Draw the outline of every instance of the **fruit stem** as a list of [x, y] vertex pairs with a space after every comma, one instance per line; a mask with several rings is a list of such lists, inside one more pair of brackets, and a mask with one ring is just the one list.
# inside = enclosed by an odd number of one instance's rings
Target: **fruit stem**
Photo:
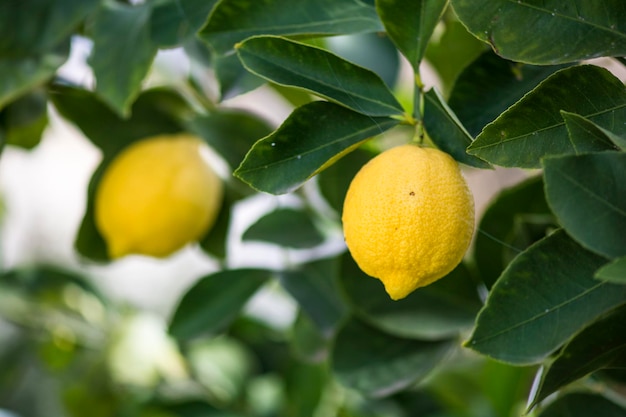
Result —
[[424, 102], [423, 93], [424, 87], [419, 70], [415, 70], [414, 77], [415, 77], [414, 94], [414, 99], [413, 116], [416, 121], [416, 136], [415, 140], [420, 144], [423, 142], [424, 138], [423, 113], [424, 106]]

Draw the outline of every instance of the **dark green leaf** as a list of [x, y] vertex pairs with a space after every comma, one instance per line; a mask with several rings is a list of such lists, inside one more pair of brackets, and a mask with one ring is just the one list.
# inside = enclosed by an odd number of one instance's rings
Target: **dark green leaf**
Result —
[[211, 334], [221, 331], [234, 320], [250, 297], [270, 278], [271, 272], [264, 270], [250, 269], [220, 271], [202, 278], [185, 293], [177, 306], [170, 323], [170, 333], [180, 341], [185, 341], [204, 334]]
[[396, 48], [389, 38], [380, 33], [362, 33], [356, 34], [329, 37], [324, 39], [326, 45], [329, 50], [351, 62], [371, 70], [380, 76], [387, 86], [391, 87], [395, 86], [400, 70], [400, 58]]
[[556, 399], [537, 415], [540, 417], [587, 417], [595, 415], [605, 417], [626, 417], [626, 410], [608, 399], [598, 394], [588, 393], [571, 393]]
[[279, 208], [268, 213], [260, 218], [245, 231], [242, 237], [243, 241], [260, 241], [274, 244], [285, 247], [300, 249], [310, 248], [319, 245], [324, 241], [324, 237], [312, 220], [312, 214], [306, 211], [292, 208]]
[[201, 248], [209, 254], [217, 257], [221, 259], [225, 258], [227, 254], [227, 244], [230, 227], [232, 212], [234, 204], [244, 196], [231, 181], [224, 181], [224, 194], [219, 212], [214, 224], [207, 234], [207, 235], [200, 239], [199, 243]]
[[213, 57], [215, 72], [220, 88], [220, 99], [225, 100], [245, 93], [251, 91], [264, 84], [265, 80], [251, 73], [244, 68], [237, 54], [231, 54], [227, 55], [220, 55]]
[[437, 33], [433, 36], [427, 46], [425, 57], [433, 66], [442, 82], [442, 91], [446, 97], [453, 86], [455, 80], [462, 70], [483, 52], [486, 48], [485, 44], [481, 42], [469, 33], [465, 27], [456, 19], [446, 16], [441, 27], [443, 31]]
[[495, 164], [528, 168], [540, 168], [540, 159], [545, 156], [599, 151], [599, 143], [593, 140], [575, 144], [571, 142], [561, 114], [562, 110], [581, 115], [617, 135], [626, 135], [626, 125], [620, 121], [626, 119], [626, 89], [622, 82], [605, 69], [590, 65], [568, 67], [553, 74], [487, 126], [470, 146], [468, 152]]
[[595, 322], [581, 331], [567, 343], [556, 358], [543, 373], [538, 390], [529, 408], [531, 408], [549, 395], [572, 382], [596, 371], [609, 368], [620, 369], [626, 368], [626, 306], [621, 306]]
[[281, 126], [278, 130], [255, 144], [234, 174], [257, 190], [275, 194], [283, 194], [294, 190], [300, 186], [308, 179], [328, 166], [343, 155], [359, 146], [362, 142], [391, 128], [400, 122], [390, 118], [375, 118], [357, 113], [332, 103], [321, 101], [315, 101], [296, 109]]
[[459, 162], [478, 168], [491, 168], [490, 164], [472, 155], [466, 154], [466, 148], [471, 144], [473, 139], [434, 87], [424, 94], [424, 110], [423, 121], [426, 132], [433, 142], [442, 150], [448, 153]]
[[281, 272], [280, 279], [282, 286], [295, 298], [302, 309], [327, 338], [332, 334], [346, 313], [346, 308], [338, 294], [337, 281], [337, 267], [335, 259], [324, 259], [303, 265], [296, 270]]
[[328, 35], [383, 31], [374, 9], [353, 0], [299, 0], [296, 8], [291, 0], [259, 0], [252, 2], [245, 0], [221, 0], [213, 11], [207, 24], [200, 32], [201, 38], [208, 42], [220, 55], [233, 48], [236, 43], [255, 35]]
[[489, 287], [493, 285], [506, 266], [515, 256], [526, 248], [525, 246], [512, 246], [516, 239], [516, 226], [526, 218], [540, 218], [546, 220], [543, 237], [549, 228], [554, 228], [556, 224], [545, 199], [543, 182], [541, 176], [535, 176], [500, 192], [488, 207], [479, 223], [475, 237], [474, 250], [474, 259], [482, 281]]
[[479, 315], [472, 335], [465, 345], [483, 354], [502, 361], [520, 365], [540, 362], [585, 325], [626, 300], [626, 288], [598, 281], [593, 278], [595, 271], [607, 261], [603, 258], [586, 250], [568, 237], [563, 231], [559, 230], [528, 248], [514, 259], [493, 287], [485, 305]]
[[151, 28], [151, 35], [153, 42], [163, 47], [172, 47], [179, 46], [187, 40], [195, 36], [196, 32], [204, 25], [213, 7], [219, 0], [166, 0], [155, 5], [152, 11], [150, 20]]
[[132, 116], [126, 120], [122, 118], [99, 100], [92, 92], [77, 88], [55, 85], [51, 93], [50, 98], [58, 111], [67, 119], [73, 123], [106, 155], [112, 155], [135, 140], [155, 135], [180, 132], [182, 128], [180, 120], [186, 118], [190, 113], [190, 107], [181, 96], [172, 90], [161, 88], [147, 90], [141, 94], [131, 108]]
[[290, 339], [290, 344], [294, 357], [302, 361], [310, 363], [319, 363], [325, 361], [328, 355], [329, 343], [328, 337], [324, 335], [320, 329], [307, 314], [300, 312], [297, 316], [295, 321], [292, 327], [292, 331]]
[[607, 281], [612, 283], [621, 284], [626, 284], [626, 257], [621, 257], [605, 265], [596, 272], [595, 277], [600, 280]]
[[317, 410], [320, 403], [326, 397], [324, 396], [328, 391], [329, 373], [325, 364], [314, 364], [292, 361], [288, 367], [284, 382], [286, 386], [286, 414], [290, 417], [311, 417], [313, 410]]
[[377, 0], [376, 5], [377, 11], [388, 35], [413, 67], [415, 72], [419, 74], [419, 66], [431, 36], [447, 5], [447, 0]]
[[130, 6], [115, 2], [106, 2], [95, 16], [92, 31], [94, 46], [90, 60], [96, 79], [96, 92], [115, 112], [124, 117], [130, 116], [131, 105], [141, 90], [141, 84], [148, 71], [157, 52], [157, 45], [152, 42], [150, 30], [150, 19], [152, 8], [147, 4], [142, 4], [135, 6]]
[[342, 328], [336, 338], [332, 359], [333, 370], [339, 382], [368, 396], [377, 397], [384, 397], [407, 388], [414, 384], [429, 373], [445, 356], [450, 349], [452, 344], [448, 341], [433, 342], [399, 338], [382, 332], [356, 320], [352, 319]]
[[401, 106], [379, 76], [371, 71], [351, 63], [325, 50], [315, 47], [274, 36], [261, 36], [248, 39], [237, 46], [237, 52], [244, 66], [254, 74], [278, 84], [298, 87], [347, 107], [357, 112], [372, 116], [386, 116], [402, 114], [403, 110]]
[[47, 101], [47, 97], [44, 91], [40, 90], [35, 90], [10, 103], [7, 107], [0, 111], [0, 130], [4, 131], [7, 144], [9, 144], [27, 149], [31, 149], [37, 145], [40, 141], [44, 130], [48, 124]]
[[452, 0], [453, 7], [460, 19], [475, 36], [491, 45], [498, 54], [514, 61], [538, 64], [554, 64], [577, 61], [602, 56], [626, 56], [626, 4], [620, 0], [607, 0], [600, 2], [577, 0], [565, 2], [554, 0], [539, 2], [528, 0], [511, 1], [507, 0]]
[[468, 66], [461, 73], [455, 83], [448, 102], [450, 107], [473, 137], [479, 134], [484, 127], [535, 87], [544, 79], [564, 66], [535, 66], [516, 63], [502, 59], [491, 51], [486, 51]]
[[9, 0], [0, 3], [0, 56], [11, 59], [30, 58], [40, 57], [57, 48], [60, 44], [65, 43], [81, 22], [98, 4], [100, 0], [27, 0], [13, 1]]
[[342, 257], [342, 266], [340, 277], [344, 292], [354, 311], [361, 319], [386, 332], [401, 337], [434, 340], [456, 336], [460, 331], [472, 327], [476, 315], [482, 305], [478, 296], [477, 290], [466, 267], [462, 263], [446, 277], [428, 286], [417, 290], [402, 300], [394, 301], [387, 295], [381, 282], [363, 273], [348, 253]]
[[622, 151], [626, 145], [626, 140], [610, 131], [601, 127], [584, 117], [574, 113], [570, 113], [565, 111], [561, 111], [561, 115], [565, 121], [569, 136], [573, 146], [576, 147], [581, 143], [584, 147], [588, 142], [593, 148], [594, 146], [599, 150], [607, 150], [613, 148], [617, 149], [621, 147]]
[[548, 158], [544, 160], [544, 171], [547, 200], [562, 226], [570, 235], [588, 249], [611, 258], [626, 255], [626, 197], [626, 153], [614, 152], [599, 153]]
[[57, 69], [67, 60], [69, 53], [69, 41], [62, 44], [54, 50], [39, 56], [26, 57], [20, 58], [8, 58], [0, 60], [0, 109], [8, 103], [16, 99], [30, 90], [44, 83], [54, 76]]
[[360, 148], [351, 152], [320, 173], [317, 177], [320, 191], [323, 196], [332, 208], [341, 216], [343, 205], [346, 193], [353, 178], [365, 163], [375, 156], [375, 153], [366, 149]]
[[234, 169], [240, 164], [254, 143], [261, 138], [269, 134], [272, 130], [268, 122], [249, 112], [238, 110], [222, 110], [194, 118], [188, 125], [191, 131], [201, 137]]

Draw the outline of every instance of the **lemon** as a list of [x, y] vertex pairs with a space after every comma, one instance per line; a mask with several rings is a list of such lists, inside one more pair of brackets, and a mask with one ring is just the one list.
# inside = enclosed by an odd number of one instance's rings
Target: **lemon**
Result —
[[474, 205], [471, 193], [456, 161], [446, 153], [436, 149], [407, 144], [386, 150], [365, 164], [353, 179], [345, 197], [342, 219], [346, 244], [354, 260], [365, 273], [381, 280], [390, 298], [397, 300], [405, 297], [417, 288], [427, 285], [446, 275], [460, 263], [470, 243], [474, 227]]
[[196, 137], [186, 134], [156, 136], [135, 142], [119, 153], [106, 169], [96, 191], [94, 210], [96, 226], [106, 241], [109, 256], [114, 259], [131, 254], [137, 254], [158, 257], [165, 257], [204, 236], [214, 223], [220, 208], [223, 192], [221, 180], [206, 162], [201, 153], [202, 142]]

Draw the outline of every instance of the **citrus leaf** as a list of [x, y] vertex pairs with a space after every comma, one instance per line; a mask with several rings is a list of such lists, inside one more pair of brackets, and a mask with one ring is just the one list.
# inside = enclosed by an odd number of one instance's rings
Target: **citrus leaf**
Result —
[[594, 415], [600, 415], [603, 417], [626, 417], [626, 410], [615, 403], [599, 394], [587, 393], [571, 393], [558, 398], [538, 414], [537, 417], [586, 417]]
[[241, 110], [228, 110], [224, 109], [212, 112], [206, 115], [196, 117], [186, 125], [190, 130], [205, 140], [209, 146], [215, 150], [229, 165], [233, 169], [240, 165], [246, 154], [257, 140], [268, 135], [272, 130], [268, 122], [260, 118], [255, 114]]
[[546, 158], [544, 162], [544, 172], [546, 187], [546, 194], [548, 202], [563, 228], [575, 239], [585, 247], [610, 258], [626, 256], [626, 185], [623, 180], [626, 176], [626, 153], [616, 152], [604, 152], [599, 153]]
[[54, 76], [57, 69], [67, 60], [69, 53], [69, 41], [62, 44], [54, 50], [38, 56], [15, 58], [8, 58], [0, 60], [0, 108], [5, 106], [30, 90], [44, 83]]
[[205, 23], [211, 11], [219, 0], [166, 0], [154, 5], [150, 18], [151, 34], [152, 41], [162, 47], [173, 47], [178, 46], [194, 36]]
[[414, 384], [429, 373], [445, 356], [453, 345], [450, 341], [422, 341], [391, 336], [357, 320], [351, 319], [342, 327], [337, 335], [332, 356], [332, 365], [333, 371], [339, 382], [370, 397], [384, 397], [404, 389]]
[[282, 272], [279, 277], [281, 284], [293, 298], [297, 300], [301, 308], [319, 329], [324, 337], [331, 336], [345, 315], [347, 310], [342, 300], [339, 296], [336, 282], [337, 272], [335, 259], [324, 259], [302, 265], [295, 270]]
[[611, 131], [617, 135], [626, 135], [626, 124], [617, 121], [626, 120], [626, 89], [620, 80], [616, 78], [607, 70], [593, 65], [583, 65], [563, 69], [553, 74], [487, 126], [470, 146], [467, 152], [495, 164], [509, 167], [540, 168], [540, 158], [551, 155], [574, 154], [600, 150], [601, 143], [591, 140], [573, 144], [569, 137], [565, 123], [561, 115], [561, 110], [578, 114]]
[[296, 189], [308, 179], [328, 166], [344, 154], [352, 150], [364, 141], [389, 129], [400, 122], [390, 118], [375, 118], [357, 113], [338, 105], [328, 102], [316, 101], [297, 108], [275, 132], [257, 142], [252, 148], [235, 172], [236, 176], [257, 190], [275, 194], [287, 193]]
[[372, 116], [382, 116], [399, 115], [403, 113], [402, 107], [378, 75], [371, 71], [343, 59], [323, 49], [274, 36], [261, 36], [250, 38], [237, 45], [237, 53], [244, 66], [253, 73], [277, 84], [302, 88], [329, 100], [347, 107], [357, 112]]
[[378, 74], [387, 86], [392, 87], [396, 85], [400, 71], [400, 57], [397, 49], [387, 36], [384, 36], [380, 33], [361, 33], [357, 34], [342, 35], [323, 38], [327, 49], [353, 63], [363, 67], [369, 69]]
[[505, 60], [491, 51], [486, 51], [463, 70], [456, 81], [449, 97], [448, 104], [473, 138], [480, 133], [484, 126], [495, 119], [503, 112], [534, 88], [543, 80], [556, 71], [563, 68], [563, 66], [536, 66], [517, 63]]
[[621, 257], [605, 265], [597, 271], [595, 276], [597, 279], [617, 284], [626, 284], [626, 257]]
[[92, 29], [92, 35], [94, 46], [90, 60], [96, 79], [96, 93], [117, 113], [123, 117], [129, 117], [131, 104], [140, 92], [142, 82], [148, 71], [157, 52], [157, 45], [152, 42], [150, 30], [150, 18], [152, 10], [150, 4], [141, 4], [134, 6], [130, 6], [117, 2], [105, 2], [95, 16]]
[[472, 155], [466, 154], [466, 148], [471, 144], [473, 139], [436, 89], [433, 88], [424, 94], [424, 110], [423, 121], [426, 132], [432, 141], [442, 150], [448, 153], [456, 160], [467, 165], [483, 169], [490, 168], [490, 164]]
[[571, 142], [575, 146], [580, 143], [584, 144], [587, 142], [596, 142], [598, 150], [608, 150], [612, 148], [626, 150], [626, 139], [619, 136], [608, 130], [601, 127], [584, 117], [574, 113], [570, 113], [565, 111], [561, 111], [561, 115], [565, 122]]
[[415, 72], [419, 73], [419, 65], [424, 55], [428, 42], [447, 5], [447, 0], [377, 0], [376, 5], [377, 11], [388, 35], [397, 47], [413, 67]]
[[266, 270], [253, 269], [221, 270], [220, 271], [202, 278], [198, 281], [183, 295], [176, 308], [170, 323], [169, 331], [178, 341], [186, 341], [204, 334], [213, 334], [222, 330], [226, 327], [235, 319], [251, 296], [271, 277], [272, 273]]
[[215, 72], [220, 88], [220, 99], [225, 100], [245, 93], [253, 90], [264, 84], [265, 80], [255, 75], [244, 68], [237, 54], [230, 54], [228, 55], [218, 55], [214, 56], [213, 61]]
[[551, 214], [544, 195], [543, 176], [534, 176], [514, 186], [502, 190], [490, 203], [483, 215], [476, 232], [474, 247], [474, 259], [482, 281], [490, 288], [494, 283], [511, 260], [527, 247], [513, 246], [516, 235], [515, 226], [524, 218], [540, 218], [548, 220], [546, 230], [556, 227], [556, 221]]
[[374, 9], [353, 0], [299, 0], [296, 8], [291, 0], [258, 0], [252, 3], [247, 0], [222, 0], [217, 4], [204, 28], [200, 32], [200, 37], [207, 42], [220, 54], [224, 54], [233, 48], [236, 43], [255, 35], [331, 35], [383, 31]]
[[354, 312], [360, 319], [385, 332], [400, 337], [428, 340], [438, 340], [454, 336], [473, 325], [475, 317], [482, 304], [478, 296], [477, 290], [465, 265], [461, 264], [447, 276], [428, 286], [418, 289], [402, 300], [394, 301], [387, 295], [381, 282], [363, 273], [347, 252], [342, 258], [340, 281], [344, 293]]
[[62, 116], [76, 125], [94, 145], [101, 149], [105, 155], [112, 155], [135, 140], [154, 135], [179, 132], [183, 129], [180, 120], [190, 113], [190, 108], [186, 101], [177, 93], [172, 90], [164, 88], [157, 88], [144, 91], [137, 99], [131, 109], [132, 116], [126, 120], [109, 108], [92, 92], [79, 88], [57, 85], [53, 85], [49, 98]]
[[47, 99], [47, 94], [41, 89], [31, 91], [8, 105], [8, 106], [0, 111], [0, 130], [4, 130], [7, 144], [21, 147], [25, 149], [31, 149], [40, 143], [44, 129], [48, 126]]
[[591, 2], [584, 0], [575, 0], [567, 2], [552, 0], [539, 3], [529, 0], [510, 1], [506, 0], [483, 0], [478, 2], [471, 0], [452, 0], [452, 4], [459, 18], [475, 36], [491, 45], [498, 54], [514, 61], [544, 65], [578, 61], [601, 56], [626, 56], [626, 24], [624, 20], [626, 13], [626, 5], [620, 0], [608, 0], [601, 2]]
[[[291, 208], [279, 208], [264, 215], [253, 224], [243, 233], [242, 240], [247, 241], [258, 241], [270, 243], [285, 247], [300, 249], [310, 248], [319, 245], [324, 241], [324, 237], [311, 219], [311, 214], [303, 210]], [[289, 234], [284, 232], [289, 230]]]
[[559, 230], [529, 247], [512, 261], [492, 288], [486, 303], [478, 316], [473, 333], [465, 345], [483, 354], [505, 362], [519, 365], [539, 363], [581, 328], [612, 308], [623, 303], [626, 298], [626, 288], [598, 281], [593, 278], [595, 271], [607, 261], [603, 258], [586, 250], [566, 235], [564, 231]]
[[213, 225], [206, 235], [200, 239], [199, 244], [202, 249], [209, 254], [217, 257], [221, 259], [225, 258], [227, 254], [227, 248], [228, 234], [230, 229], [231, 219], [233, 208], [237, 201], [246, 196], [239, 191], [240, 187], [236, 187], [232, 181], [223, 181], [224, 193], [221, 206], [219, 210], [218, 215]]
[[290, 347], [295, 357], [299, 360], [310, 363], [318, 363], [323, 362], [328, 358], [329, 344], [329, 339], [322, 332], [309, 316], [300, 310], [292, 326], [292, 332], [290, 340]]
[[578, 333], [565, 345], [556, 358], [543, 373], [538, 390], [529, 408], [537, 404], [549, 395], [563, 387], [593, 372], [603, 369], [626, 369], [626, 306], [622, 306], [612, 311]]

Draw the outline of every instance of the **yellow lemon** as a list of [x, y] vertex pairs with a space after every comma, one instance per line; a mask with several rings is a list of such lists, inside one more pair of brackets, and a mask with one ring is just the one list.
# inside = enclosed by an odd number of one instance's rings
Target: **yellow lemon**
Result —
[[201, 153], [202, 142], [197, 138], [186, 134], [158, 136], [138, 141], [130, 145], [114, 158], [104, 173], [95, 194], [95, 223], [106, 242], [109, 256], [114, 259], [130, 254], [138, 254], [159, 257], [165, 257], [204, 236], [213, 224], [220, 209], [223, 193], [221, 180], [206, 162]]
[[395, 300], [405, 297], [417, 288], [427, 285], [448, 274], [460, 263], [470, 243], [474, 227], [474, 207], [473, 198], [455, 160], [440, 150], [407, 144], [390, 149], [375, 157], [362, 167], [352, 181], [345, 198], [342, 218], [345, 240], [352, 257], [364, 272], [382, 281], [389, 296]]

